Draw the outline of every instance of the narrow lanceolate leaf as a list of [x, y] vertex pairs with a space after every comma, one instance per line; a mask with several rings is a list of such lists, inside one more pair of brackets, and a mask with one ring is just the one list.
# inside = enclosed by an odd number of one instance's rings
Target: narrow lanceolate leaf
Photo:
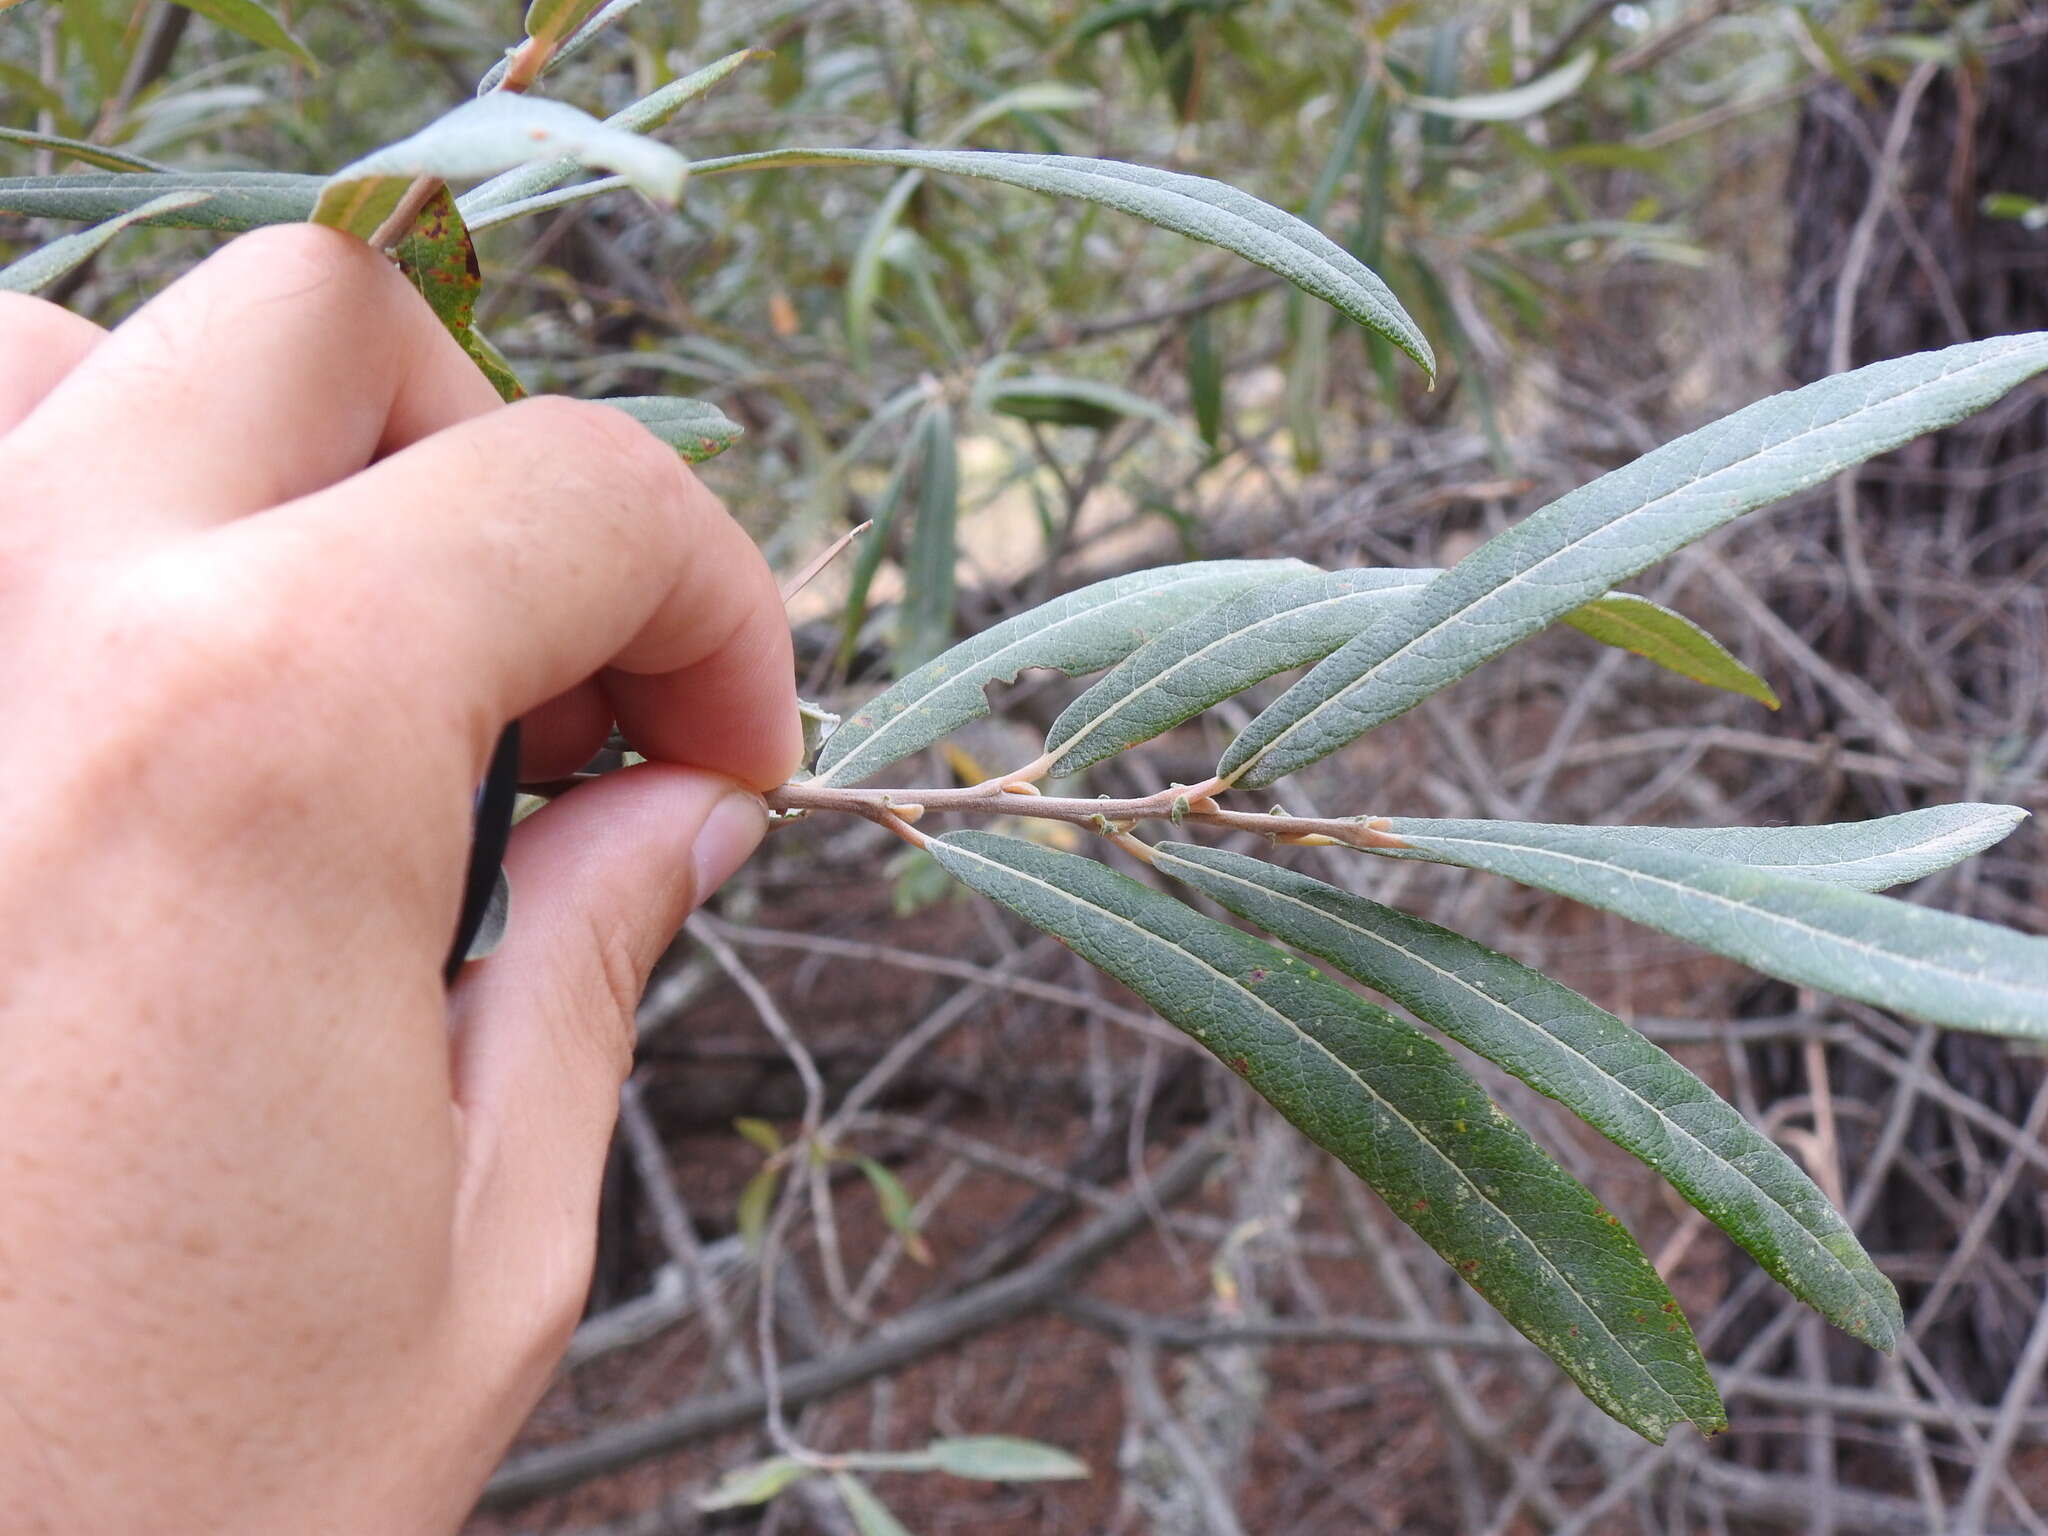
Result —
[[1536, 847], [1594, 831], [1609, 846], [1631, 846], [1694, 853], [1805, 880], [1875, 892], [1937, 872], [1989, 848], [2009, 835], [2029, 813], [2017, 806], [1961, 802], [1860, 822], [1811, 826], [1690, 828], [1616, 826], [1592, 828], [1580, 825], [1394, 817], [1372, 824], [1411, 844], [1406, 848], [1375, 848], [1385, 856], [1466, 865], [1465, 857], [1437, 851], [1440, 839]]
[[1131, 416], [1148, 418], [1176, 433], [1183, 430], [1178, 420], [1160, 405], [1126, 389], [1095, 380], [1040, 374], [999, 379], [987, 392], [987, 401], [995, 411], [1022, 420], [1058, 425], [1080, 426], [1104, 430]]
[[1707, 631], [1683, 615], [1634, 594], [1610, 593], [1564, 615], [1564, 621], [1601, 643], [1637, 654], [1664, 668], [1707, 685], [1747, 696], [1775, 710], [1781, 702], [1766, 681], [1732, 654]]
[[1596, 1404], [1648, 1438], [1661, 1442], [1670, 1423], [1688, 1419], [1711, 1431], [1725, 1422], [1715, 1390], [1676, 1303], [1626, 1231], [1504, 1115], [1441, 1045], [1293, 957], [1088, 859], [989, 833], [960, 832], [933, 841], [929, 850], [949, 872], [1057, 938], [1125, 985], [1240, 1074], [1296, 1126], [1362, 1177], [1513, 1325], [1558, 1361]]
[[164, 172], [168, 169], [159, 163], [106, 146], [33, 130], [0, 126], [0, 144], [13, 144], [26, 148], [49, 151], [62, 158], [69, 158], [116, 172]]
[[526, 12], [525, 29], [528, 37], [550, 44], [560, 44], [576, 31], [603, 4], [603, 0], [531, 0]]
[[317, 176], [267, 172], [144, 173], [122, 172], [0, 179], [0, 213], [98, 223], [136, 210], [166, 195], [195, 189], [207, 195], [199, 202], [148, 215], [140, 221], [154, 226], [199, 228], [234, 234], [269, 224], [303, 222], [311, 213], [323, 181]]
[[904, 678], [849, 717], [824, 745], [814, 782], [819, 785], [853, 785], [990, 711], [984, 690], [994, 682], [1011, 682], [1026, 668], [1048, 668], [1075, 677], [1113, 665], [1170, 625], [1241, 589], [1307, 572], [1301, 561], [1285, 560], [1203, 562], [1149, 569], [1095, 583], [1009, 619], [956, 646]]
[[1508, 90], [1457, 97], [1418, 96], [1411, 98], [1409, 104], [1431, 115], [1473, 121], [1512, 121], [1541, 113], [1574, 95], [1592, 72], [1596, 59], [1590, 49], [1545, 75]]
[[263, 47], [286, 53], [301, 63], [318, 70], [317, 60], [271, 7], [254, 0], [175, 0], [178, 4]]
[[698, 1509], [708, 1512], [755, 1506], [767, 1502], [814, 1471], [812, 1466], [792, 1458], [779, 1456], [727, 1472], [714, 1487], [696, 1500]]
[[909, 1531], [865, 1483], [845, 1472], [833, 1473], [833, 1484], [859, 1536], [912, 1536]]
[[[577, 55], [629, 16], [646, 0], [607, 0], [593, 15], [558, 45], [542, 65], [539, 78], [544, 78], [561, 64]], [[506, 56], [495, 64], [479, 82], [475, 93], [481, 97], [496, 89], [505, 76], [512, 50], [508, 50]]]
[[656, 201], [673, 204], [680, 196], [689, 163], [673, 149], [638, 135], [606, 126], [577, 109], [560, 102], [500, 93], [464, 103], [410, 137], [380, 149], [335, 173], [322, 188], [311, 219], [367, 238], [374, 233], [415, 179], [426, 175], [450, 180], [489, 176], [537, 160], [567, 159], [612, 170]]
[[1819, 1190], [1791, 1159], [1689, 1070], [1629, 1026], [1571, 989], [1460, 935], [1264, 861], [1199, 846], [1167, 843], [1153, 849], [1157, 865], [1288, 944], [1320, 956], [1573, 1111], [1670, 1181], [1692, 1204], [1754, 1256], [1777, 1281], [1854, 1337], [1889, 1351], [1903, 1322], [1896, 1293]]
[[632, 416], [691, 463], [701, 462], [723, 452], [743, 435], [744, 429], [709, 402], [678, 396], [637, 396], [633, 397], [608, 397], [600, 401]]
[[394, 251], [401, 270], [419, 291], [450, 334], [460, 340], [471, 330], [476, 300], [482, 289], [480, 270], [471, 239], [451, 195], [444, 187], [424, 206], [407, 238]]
[[1242, 592], [1190, 617], [1133, 652], [1064, 711], [1047, 735], [1046, 752], [1060, 754], [1049, 772], [1062, 777], [1162, 733], [1269, 676], [1317, 661], [1408, 601], [1436, 571], [1377, 568], [1312, 574]]
[[1197, 240], [1227, 249], [1273, 272], [1391, 341], [1434, 377], [1435, 361], [1425, 337], [1382, 280], [1349, 252], [1300, 219], [1232, 187], [1210, 179], [1109, 160], [1085, 157], [959, 150], [879, 150], [826, 148], [778, 150], [702, 162], [699, 174], [826, 163], [871, 164], [986, 179], [1046, 194], [1100, 203]]
[[952, 412], [942, 401], [936, 401], [921, 419], [916, 517], [904, 570], [905, 596], [900, 610], [897, 664], [899, 671], [911, 671], [936, 657], [949, 643], [953, 630], [959, 487], [958, 454]]
[[957, 1437], [932, 1441], [925, 1452], [936, 1469], [958, 1477], [1007, 1482], [1076, 1479], [1088, 1476], [1087, 1464], [1062, 1449], [1036, 1441], [1003, 1435]]
[[1694, 540], [1749, 511], [1823, 482], [1840, 470], [1969, 415], [2048, 367], [2048, 331], [1979, 341], [1866, 366], [1754, 404], [1568, 494], [1488, 541], [1431, 584], [1399, 624], [1376, 628], [1333, 654], [1260, 715], [1230, 747], [1219, 771], [1249, 787], [1265, 785], [1324, 756], [1376, 725], [1399, 715], [1515, 643]]
[[1673, 846], [1650, 846], [1606, 828], [1550, 828], [1529, 824], [1468, 823], [1456, 832], [1425, 822], [1396, 820], [1385, 828], [1419, 854], [1496, 874], [1608, 910], [1784, 980], [1812, 986], [1932, 1023], [1997, 1034], [2048, 1040], [2048, 940], [1905, 902]]
[[[749, 60], [763, 56], [763, 50], [748, 49], [735, 52], [662, 87], [602, 121], [605, 127], [638, 134], [646, 134], [666, 124], [687, 104], [709, 91]], [[474, 217], [550, 190], [577, 173], [582, 164], [574, 158], [564, 158], [507, 171], [472, 189], [459, 200], [464, 216]]]
[[168, 193], [92, 228], [52, 240], [0, 270], [0, 289], [33, 294], [88, 261], [127, 228], [161, 214], [176, 211], [205, 201], [206, 193], [195, 190]]

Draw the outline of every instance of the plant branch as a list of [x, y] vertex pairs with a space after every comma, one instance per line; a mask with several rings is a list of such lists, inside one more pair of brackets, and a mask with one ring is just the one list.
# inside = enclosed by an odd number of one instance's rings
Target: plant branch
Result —
[[1077, 824], [1121, 841], [1140, 822], [1161, 820], [1248, 831], [1286, 844], [1341, 845], [1367, 851], [1408, 846], [1384, 830], [1384, 818], [1310, 818], [1293, 816], [1279, 809], [1261, 813], [1225, 810], [1212, 797], [1223, 785], [1215, 778], [1193, 786], [1173, 785], [1145, 797], [1120, 799], [1043, 796], [1013, 775], [966, 788], [862, 789], [803, 783], [788, 783], [766, 796], [770, 809], [782, 813], [826, 811], [857, 815], [879, 823], [920, 847], [929, 840], [912, 825], [931, 811], [984, 816], [1020, 816]]

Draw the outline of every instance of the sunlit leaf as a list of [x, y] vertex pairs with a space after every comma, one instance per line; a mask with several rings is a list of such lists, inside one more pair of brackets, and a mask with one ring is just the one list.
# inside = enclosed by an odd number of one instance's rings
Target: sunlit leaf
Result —
[[1277, 274], [1393, 342], [1433, 376], [1435, 364], [1428, 343], [1381, 279], [1345, 250], [1306, 223], [1235, 188], [1213, 180], [1116, 161], [1073, 156], [1017, 154], [988, 151], [824, 148], [777, 150], [701, 162], [696, 169], [702, 175], [813, 164], [849, 163], [889, 166], [990, 180], [1046, 194], [1097, 202], [1200, 241], [1225, 248]]
[[1664, 668], [1707, 685], [1740, 694], [1777, 710], [1780, 701], [1767, 682], [1733, 655], [1707, 631], [1683, 615], [1633, 594], [1611, 593], [1563, 615], [1564, 621], [1601, 643], [1637, 654]]
[[772, 1162], [755, 1173], [742, 1189], [735, 1208], [735, 1226], [744, 1246], [750, 1254], [759, 1254], [768, 1219], [779, 1186], [781, 1169]]
[[1882, 1349], [1891, 1349], [1903, 1324], [1896, 1293], [1819, 1190], [1791, 1159], [1685, 1067], [1619, 1019], [1570, 989], [1465, 937], [1270, 863], [1215, 849], [1165, 842], [1152, 850], [1158, 866], [1283, 941], [1319, 956], [1572, 1110], [1656, 1171], [1751, 1254], [1785, 1287], [1853, 1336]]
[[603, 125], [587, 114], [558, 101], [498, 93], [462, 104], [411, 136], [378, 150], [335, 173], [322, 188], [311, 219], [368, 238], [382, 224], [417, 177], [464, 179], [488, 176], [538, 160], [566, 159], [615, 171], [648, 196], [671, 205], [680, 197], [689, 163], [674, 150], [639, 135]]
[[990, 711], [985, 689], [994, 682], [1012, 682], [1027, 668], [1049, 668], [1073, 677], [1111, 666], [1170, 624], [1235, 591], [1309, 570], [1298, 560], [1204, 562], [1148, 569], [1089, 585], [991, 627], [929, 662], [853, 713], [824, 745], [813, 782], [822, 785], [855, 784]]
[[747, 1141], [771, 1157], [782, 1150], [783, 1143], [780, 1134], [770, 1122], [756, 1117], [737, 1117], [733, 1122], [734, 1129]]
[[960, 831], [932, 841], [931, 851], [956, 877], [1058, 939], [1129, 988], [1237, 1072], [1296, 1126], [1362, 1177], [1490, 1303], [1565, 1369], [1598, 1406], [1658, 1442], [1672, 1423], [1688, 1419], [1711, 1431], [1725, 1422], [1717, 1394], [1677, 1304], [1628, 1234], [1571, 1178], [1504, 1116], [1442, 1046], [1293, 957], [1090, 860], [989, 833]]
[[1430, 570], [1360, 569], [1317, 573], [1258, 587], [1224, 600], [1168, 629], [1126, 658], [1064, 711], [1047, 734], [1046, 750], [1059, 756], [1049, 772], [1059, 778], [1156, 736], [1265, 678], [1318, 660], [1400, 606], [1437, 573]]
[[1982, 1032], [2048, 1040], [2048, 938], [2031, 937], [1983, 922], [1697, 850], [1630, 836], [1628, 829], [1392, 819], [1384, 829], [1420, 855], [1493, 873], [1608, 910], [1769, 974], [1933, 1023]]
[[550, 44], [560, 44], [568, 38], [602, 6], [604, 0], [529, 0], [525, 18], [525, 29], [528, 37]]
[[953, 1437], [931, 1442], [926, 1452], [938, 1469], [959, 1477], [1004, 1482], [1077, 1479], [1088, 1476], [1087, 1464], [1062, 1449], [1036, 1441], [1004, 1435]]
[[86, 230], [52, 240], [0, 270], [0, 290], [35, 293], [90, 260], [125, 229], [164, 214], [189, 208], [206, 200], [206, 193], [196, 190], [166, 193], [136, 208]]
[[1593, 71], [1597, 56], [1589, 50], [1542, 76], [1506, 91], [1451, 97], [1420, 95], [1409, 98], [1409, 105], [1433, 116], [1484, 122], [1511, 121], [1539, 114], [1575, 95]]
[[712, 1489], [696, 1499], [697, 1509], [708, 1512], [755, 1506], [766, 1503], [815, 1470], [792, 1458], [778, 1456], [727, 1472]]
[[460, 339], [471, 329], [476, 300], [483, 286], [474, 247], [451, 195], [444, 187], [425, 205], [408, 235], [393, 252], [400, 267], [450, 333]]
[[907, 1191], [892, 1171], [872, 1158], [863, 1157], [857, 1160], [857, 1165], [875, 1191], [883, 1219], [902, 1242], [906, 1251], [919, 1263], [929, 1265], [932, 1261], [931, 1251], [918, 1227], [914, 1205]]
[[1392, 719], [1520, 640], [1703, 535], [1748, 511], [1819, 484], [1840, 470], [1967, 416], [2048, 367], [2048, 332], [1979, 341], [1866, 366], [1753, 404], [1574, 491], [1495, 536], [1433, 582], [1397, 624], [1377, 627], [1334, 653], [1254, 720], [1225, 753], [1219, 772], [1249, 787], [1261, 786], [1325, 756], [1377, 724]]
[[606, 397], [598, 403], [609, 405], [632, 416], [691, 463], [701, 462], [723, 452], [741, 437], [745, 430], [710, 402], [679, 396]]

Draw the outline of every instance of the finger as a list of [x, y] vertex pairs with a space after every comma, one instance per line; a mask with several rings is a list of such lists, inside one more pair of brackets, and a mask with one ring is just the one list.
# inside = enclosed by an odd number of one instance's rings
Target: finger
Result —
[[0, 292], [0, 436], [4, 436], [30, 415], [43, 399], [107, 337], [104, 329], [54, 304], [13, 292]]
[[497, 1255], [548, 1252], [594, 1231], [598, 1185], [623, 1080], [631, 1064], [635, 1009], [648, 976], [687, 914], [731, 874], [758, 843], [768, 823], [761, 802], [714, 775], [649, 763], [608, 776], [562, 797], [517, 827], [505, 864], [513, 895], [506, 937], [496, 954], [466, 968], [452, 996], [452, 1079], [463, 1130], [471, 1236]]
[[450, 338], [416, 291], [385, 257], [338, 231], [301, 225], [264, 229], [232, 242], [138, 311], [68, 376], [0, 449], [15, 476], [61, 475], [66, 504], [113, 528], [199, 526], [240, 516], [333, 484], [385, 454], [499, 404], [496, 393]]
[[753, 543], [675, 454], [624, 414], [596, 405], [541, 398], [500, 410], [441, 433], [275, 516], [251, 519], [219, 533], [266, 590], [304, 594], [304, 602], [352, 615], [353, 663], [402, 685], [427, 710], [466, 716], [478, 762], [504, 721], [524, 714], [600, 672], [626, 736], [648, 757], [708, 769], [764, 791], [785, 779], [801, 755], [789, 634], [774, 579]]
[[535, 783], [563, 779], [585, 767], [605, 745], [613, 724], [612, 706], [594, 679], [580, 684], [526, 713], [521, 722], [520, 782]]

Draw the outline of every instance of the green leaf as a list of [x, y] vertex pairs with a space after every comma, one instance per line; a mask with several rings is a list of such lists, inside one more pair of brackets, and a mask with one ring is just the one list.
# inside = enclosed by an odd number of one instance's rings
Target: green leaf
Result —
[[317, 60], [272, 8], [255, 0], [174, 0], [177, 4], [263, 47], [285, 53], [317, 72], [320, 66]]
[[1104, 430], [1131, 416], [1148, 418], [1179, 434], [1184, 430], [1172, 414], [1156, 403], [1130, 391], [1099, 381], [1048, 374], [1029, 374], [996, 380], [987, 390], [987, 400], [992, 410], [1019, 419], [1050, 424], [1078, 426]]
[[1736, 516], [1821, 483], [1840, 470], [1969, 415], [2048, 367], [2048, 332], [1979, 341], [1878, 363], [1757, 402], [1568, 494], [1489, 540], [1432, 583], [1398, 624], [1375, 628], [1334, 653], [1254, 720], [1227, 751], [1219, 771], [1247, 787], [1259, 787], [1322, 758], [1377, 724], [1392, 719], [1512, 645]]
[[[666, 85], [603, 120], [603, 127], [643, 135], [665, 125], [685, 106], [716, 86], [749, 60], [763, 56], [763, 50], [745, 48]], [[573, 158], [561, 158], [504, 172], [465, 193], [458, 204], [466, 217], [473, 218], [537, 195], [561, 184], [580, 170], [583, 163]]]
[[[556, 47], [542, 66], [539, 77], [543, 79], [557, 67], [584, 50], [641, 5], [645, 0], [607, 0], [586, 23], [578, 28]], [[503, 79], [513, 50], [508, 49], [505, 56], [492, 66], [476, 87], [476, 94], [480, 97], [496, 90]]]
[[779, 1456], [727, 1472], [713, 1488], [696, 1500], [697, 1509], [707, 1512], [754, 1506], [766, 1503], [812, 1472], [813, 1468], [792, 1458]]
[[202, 201], [145, 217], [144, 223], [160, 227], [203, 228], [234, 234], [269, 224], [303, 222], [311, 213], [323, 181], [320, 177], [271, 172], [224, 172], [147, 174], [122, 172], [0, 179], [0, 212], [36, 217], [101, 222], [138, 209], [167, 194], [196, 189], [209, 195]]
[[1079, 1479], [1088, 1476], [1088, 1467], [1082, 1460], [1059, 1448], [1024, 1438], [1001, 1435], [952, 1437], [931, 1442], [926, 1452], [938, 1469], [958, 1477], [1000, 1482]]
[[473, 324], [455, 335], [458, 343], [500, 395], [501, 399], [509, 403], [525, 397], [525, 389], [503, 354]]
[[1126, 658], [1064, 711], [1047, 734], [1046, 752], [1058, 755], [1050, 774], [1060, 778], [1158, 735], [1269, 676], [1315, 662], [1406, 603], [1436, 573], [1428, 570], [1354, 569], [1262, 585], [1230, 597], [1168, 629]]
[[958, 457], [952, 412], [942, 401], [935, 401], [921, 418], [916, 516], [904, 572], [906, 593], [900, 612], [896, 662], [899, 672], [910, 671], [931, 660], [948, 645], [953, 632], [959, 489]]
[[708, 402], [680, 396], [607, 397], [599, 401], [631, 415], [691, 463], [702, 462], [724, 451], [741, 437], [745, 429], [725, 416], [718, 407]]
[[52, 134], [46, 134], [30, 130], [0, 126], [0, 143], [9, 143], [32, 149], [44, 150], [117, 172], [166, 172], [167, 168], [156, 162], [105, 146]]
[[1122, 983], [1241, 1075], [1295, 1125], [1363, 1178], [1514, 1326], [1553, 1357], [1599, 1407], [1656, 1442], [1680, 1419], [1712, 1431], [1726, 1422], [1715, 1389], [1676, 1302], [1628, 1235], [1585, 1190], [1503, 1115], [1441, 1045], [1293, 957], [1088, 859], [986, 832], [957, 832], [932, 841], [930, 850], [956, 877], [1055, 937]]
[[1458, 831], [1425, 822], [1392, 820], [1385, 828], [1422, 856], [1494, 873], [1613, 912], [1785, 980], [1812, 986], [1936, 1024], [2022, 1038], [2048, 1039], [2048, 941], [1978, 921], [1685, 848], [1651, 845], [1611, 828], [1551, 828], [1533, 824], [1466, 823]]
[[895, 456], [881, 491], [868, 510], [872, 528], [857, 550], [842, 615], [838, 664], [842, 670], [849, 668], [859, 645], [861, 631], [868, 615], [868, 598], [874, 579], [891, 544], [897, 511], [902, 504], [923, 439], [921, 414], [917, 429], [907, 436]]
[[606, 126], [577, 109], [560, 102], [501, 93], [464, 103], [409, 137], [378, 150], [335, 173], [322, 188], [311, 220], [369, 238], [388, 217], [413, 181], [422, 176], [456, 179], [488, 176], [538, 160], [553, 161], [564, 158], [613, 170], [652, 199], [671, 205], [679, 199], [689, 163], [673, 149], [638, 135]]
[[50, 241], [0, 270], [0, 290], [35, 293], [88, 261], [124, 230], [158, 215], [187, 208], [206, 200], [206, 194], [196, 190], [166, 193], [138, 207], [88, 229]]
[[449, 332], [460, 341], [471, 330], [475, 304], [483, 283], [472, 241], [450, 193], [443, 187], [423, 208], [408, 235], [394, 251], [401, 270], [414, 285]]
[[2018, 807], [1998, 804], [1964, 803], [1926, 808], [1867, 821], [1813, 826], [1712, 828], [1604, 826], [1394, 817], [1372, 824], [1416, 845], [1409, 849], [1375, 848], [1385, 856], [1464, 865], [1464, 859], [1433, 851], [1432, 837], [1539, 844], [1596, 831], [1608, 844], [1672, 849], [1765, 869], [1784, 876], [1873, 892], [1929, 875], [1985, 850], [2010, 834], [2029, 813]]
[[856, 1529], [859, 1536], [911, 1536], [910, 1532], [863, 1482], [844, 1472], [833, 1474], [834, 1486]]
[[781, 1151], [783, 1144], [781, 1136], [769, 1121], [755, 1117], [738, 1117], [733, 1122], [734, 1129], [751, 1144], [771, 1156]]
[[881, 1212], [886, 1223], [902, 1242], [906, 1251], [920, 1264], [929, 1265], [932, 1261], [929, 1245], [925, 1242], [917, 1222], [914, 1205], [907, 1191], [892, 1171], [872, 1158], [860, 1157], [856, 1163], [875, 1191]]
[[1197, 240], [1227, 249], [1277, 274], [1391, 341], [1434, 377], [1435, 363], [1426, 340], [1381, 279], [1344, 249], [1301, 220], [1232, 187], [1210, 179], [1090, 157], [955, 150], [879, 150], [822, 148], [777, 150], [701, 162], [696, 169], [702, 175], [813, 164], [867, 164], [974, 177], [1055, 196], [1072, 197], [1106, 205]]
[[528, 37], [552, 45], [562, 44], [603, 4], [605, 0], [530, 0], [525, 17], [525, 30]]
[[1660, 666], [1704, 684], [1746, 696], [1776, 711], [1781, 703], [1767, 682], [1735, 657], [1707, 631], [1683, 615], [1640, 596], [1612, 592], [1562, 616], [1565, 622], [1601, 643], [1642, 656]]
[[1546, 74], [1508, 90], [1457, 97], [1420, 95], [1409, 98], [1408, 104], [1432, 116], [1482, 122], [1511, 121], [1537, 115], [1575, 95], [1591, 74], [1597, 59], [1590, 49]]
[[855, 784], [990, 711], [984, 689], [994, 682], [1012, 682], [1027, 668], [1051, 668], [1073, 677], [1113, 665], [1167, 626], [1234, 591], [1308, 570], [1294, 560], [1201, 562], [1143, 570], [1086, 586], [987, 629], [918, 669], [854, 713], [824, 745], [814, 784]]
[[735, 1208], [735, 1224], [747, 1253], [759, 1254], [770, 1212], [779, 1186], [781, 1171], [778, 1165], [768, 1164], [755, 1173], [742, 1189]]
[[1854, 1337], [1889, 1351], [1903, 1325], [1896, 1293], [1816, 1186], [1791, 1159], [1685, 1067], [1616, 1017], [1562, 984], [1446, 929], [1254, 858], [1191, 845], [1164, 843], [1152, 850], [1158, 867], [1289, 944], [1321, 957], [1568, 1108], [1669, 1180], [1686, 1199], [1754, 1256], [1781, 1285]]

